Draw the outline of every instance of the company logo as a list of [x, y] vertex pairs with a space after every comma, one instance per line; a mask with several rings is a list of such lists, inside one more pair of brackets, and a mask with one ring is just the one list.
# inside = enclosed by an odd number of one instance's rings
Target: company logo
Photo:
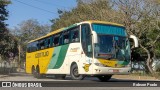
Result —
[[27, 82], [2, 82], [2, 87], [42, 87], [41, 83]]
[[47, 51], [45, 52], [36, 53], [35, 55], [35, 58], [37, 58], [49, 56], [49, 51]]
[[76, 52], [81, 48], [77, 47], [76, 48], [72, 48], [71, 47], [70, 52]]
[[11, 82], [2, 82], [2, 87], [11, 87]]

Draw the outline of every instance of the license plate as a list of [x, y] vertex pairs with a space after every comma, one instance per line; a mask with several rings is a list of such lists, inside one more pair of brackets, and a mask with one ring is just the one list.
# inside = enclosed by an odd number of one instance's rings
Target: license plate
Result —
[[117, 69], [113, 69], [113, 72], [119, 72], [119, 70]]

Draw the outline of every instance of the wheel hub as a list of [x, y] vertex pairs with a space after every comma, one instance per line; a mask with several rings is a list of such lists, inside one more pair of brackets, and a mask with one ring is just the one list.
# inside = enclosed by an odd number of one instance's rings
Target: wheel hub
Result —
[[74, 74], [73, 72], [74, 76], [78, 77], [79, 76], [78, 72], [78, 68], [76, 68], [73, 70]]

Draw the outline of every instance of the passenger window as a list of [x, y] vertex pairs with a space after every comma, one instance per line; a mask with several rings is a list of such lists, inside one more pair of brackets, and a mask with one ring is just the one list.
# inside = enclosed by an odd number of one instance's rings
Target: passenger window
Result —
[[54, 46], [58, 46], [59, 44], [59, 42], [60, 34], [56, 35], [54, 37]]
[[30, 43], [30, 52], [33, 52], [34, 50], [34, 42]]
[[39, 41], [40, 49], [44, 49], [45, 47], [45, 43], [44, 39], [43, 39]]
[[50, 36], [50, 47], [54, 46], [53, 43], [54, 45], [53, 40], [53, 36]]
[[63, 34], [63, 44], [68, 44], [69, 42], [69, 31], [65, 31]]
[[50, 36], [48, 39], [48, 48], [51, 47]]
[[30, 53], [30, 49], [31, 45], [30, 42], [27, 46], [27, 52]]
[[49, 48], [51, 46], [50, 41], [50, 37], [49, 37], [45, 39], [45, 48]]
[[32, 52], [32, 43], [30, 43], [30, 47], [28, 48], [30, 48], [30, 52]]
[[36, 41], [32, 43], [32, 50], [33, 52], [38, 50], [38, 45], [37, 47], [38, 42]]
[[52, 38], [52, 46], [54, 47], [55, 46], [55, 42], [53, 41], [55, 41], [55, 37], [53, 35]]
[[71, 31], [71, 42], [79, 42], [79, 27], [76, 28], [72, 30]]
[[63, 42], [63, 34], [60, 34], [59, 41], [59, 45], [65, 44]]

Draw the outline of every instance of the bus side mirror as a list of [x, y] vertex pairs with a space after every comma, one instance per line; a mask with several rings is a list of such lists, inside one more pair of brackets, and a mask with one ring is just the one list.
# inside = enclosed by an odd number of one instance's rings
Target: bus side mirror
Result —
[[95, 31], [92, 31], [93, 39], [93, 43], [98, 43], [98, 39], [97, 34]]
[[138, 38], [136, 36], [132, 35], [131, 34], [129, 38], [133, 40], [134, 42], [134, 48], [137, 48], [139, 46], [138, 43]]

